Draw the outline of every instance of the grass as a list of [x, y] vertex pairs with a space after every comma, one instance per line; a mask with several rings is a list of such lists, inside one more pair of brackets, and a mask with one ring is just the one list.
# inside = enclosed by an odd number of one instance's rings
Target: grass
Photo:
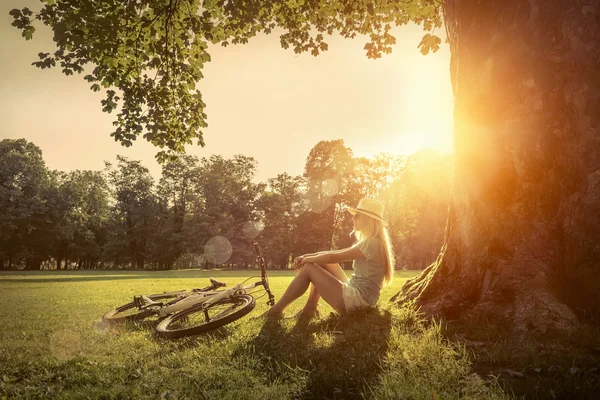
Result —
[[533, 399], [598, 399], [600, 392], [600, 327], [593, 321], [581, 323], [572, 333], [562, 336], [548, 337], [543, 340], [531, 338], [524, 340], [514, 340], [504, 324], [500, 321], [469, 321], [444, 325], [444, 336], [458, 342], [464, 343], [473, 361], [473, 369], [481, 376], [497, 375], [502, 388], [518, 397]]
[[[304, 399], [315, 398], [348, 399], [360, 398], [397, 399], [509, 398], [495, 378], [474, 373], [471, 352], [464, 344], [446, 339], [446, 329], [439, 324], [426, 322], [412, 309], [393, 306], [387, 301], [415, 272], [399, 272], [391, 286], [384, 289], [379, 307], [342, 316], [333, 313], [327, 305], [321, 307], [322, 317], [318, 320], [269, 322], [244, 318], [213, 333], [175, 341], [160, 340], [154, 336], [151, 323], [142, 323], [109, 330], [99, 322], [103, 313], [130, 300], [133, 295], [204, 286], [211, 275], [232, 285], [249, 275], [249, 271], [191, 271], [141, 272], [85, 271], [6, 273], [0, 275], [0, 297], [4, 306], [0, 322], [0, 397], [19, 399], [37, 398], [164, 399]], [[278, 299], [293, 276], [292, 272], [272, 271], [270, 275], [271, 286]], [[256, 315], [266, 309], [264, 296], [250, 315]], [[302, 299], [290, 307], [289, 313], [301, 307]]]

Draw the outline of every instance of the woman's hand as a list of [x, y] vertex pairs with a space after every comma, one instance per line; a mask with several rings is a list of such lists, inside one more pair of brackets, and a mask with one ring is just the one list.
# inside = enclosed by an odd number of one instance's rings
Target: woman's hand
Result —
[[293, 264], [294, 265], [294, 269], [298, 270], [302, 268], [304, 264], [316, 262], [316, 258], [317, 260], [321, 253], [312, 253], [310, 254], [306, 254], [296, 257]]
[[293, 264], [294, 269], [297, 271], [302, 268], [302, 262], [305, 256], [302, 255], [295, 258]]

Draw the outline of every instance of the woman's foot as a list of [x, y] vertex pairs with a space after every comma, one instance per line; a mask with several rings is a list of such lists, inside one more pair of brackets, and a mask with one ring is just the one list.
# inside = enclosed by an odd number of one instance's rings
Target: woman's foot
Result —
[[320, 318], [320, 313], [318, 309], [304, 309], [304, 308], [292, 315], [284, 318], [287, 319], [310, 319], [314, 317], [315, 318]]
[[280, 320], [284, 318], [284, 316], [282, 312], [277, 312], [270, 309], [268, 309], [268, 310], [257, 316], [252, 317], [251, 319], [255, 320], [255, 319], [276, 320]]

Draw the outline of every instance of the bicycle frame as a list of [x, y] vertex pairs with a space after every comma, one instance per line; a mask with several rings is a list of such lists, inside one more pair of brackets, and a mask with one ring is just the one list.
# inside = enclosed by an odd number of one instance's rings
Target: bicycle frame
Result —
[[268, 283], [265, 262], [258, 243], [254, 243], [255, 250], [257, 255], [261, 269], [261, 274], [260, 278], [254, 277], [261, 280], [245, 285], [242, 283], [236, 285], [232, 288], [220, 291], [208, 290], [176, 292], [167, 292], [166, 295], [183, 296], [184, 298], [172, 304], [164, 306], [155, 311], [159, 317], [164, 317], [171, 314], [200, 305], [205, 308], [223, 299], [228, 298], [234, 295], [246, 293], [247, 290], [262, 286], [264, 287], [269, 299], [266, 304], [273, 306], [274, 302], [274, 297], [271, 291]]
[[[217, 291], [195, 292], [172, 305], [164, 306], [157, 310], [158, 317], [164, 317], [170, 314], [202, 304], [204, 308], [223, 299], [239, 293], [243, 293], [247, 290], [255, 288], [259, 286], [263, 286], [263, 281], [262, 281], [252, 283], [247, 285], [239, 284], [229, 289], [221, 291]], [[177, 292], [172, 292], [176, 294]]]

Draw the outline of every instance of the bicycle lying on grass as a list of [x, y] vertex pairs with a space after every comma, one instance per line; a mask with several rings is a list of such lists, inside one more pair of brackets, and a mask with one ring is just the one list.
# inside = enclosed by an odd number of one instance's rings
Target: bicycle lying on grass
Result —
[[[102, 317], [103, 321], [110, 323], [122, 323], [128, 321], [139, 321], [152, 316], [158, 316], [159, 320], [155, 326], [155, 331], [158, 336], [166, 338], [179, 338], [207, 332], [218, 328], [237, 320], [252, 311], [256, 304], [252, 292], [246, 292], [262, 285], [268, 297], [267, 304], [272, 306], [275, 301], [270, 289], [264, 260], [258, 243], [253, 243], [261, 271], [260, 277], [250, 277], [229, 289], [222, 289], [226, 284], [210, 277], [211, 285], [198, 289], [185, 290], [149, 295], [134, 296], [133, 302], [127, 303], [108, 312]], [[260, 280], [246, 284], [251, 278]]]

